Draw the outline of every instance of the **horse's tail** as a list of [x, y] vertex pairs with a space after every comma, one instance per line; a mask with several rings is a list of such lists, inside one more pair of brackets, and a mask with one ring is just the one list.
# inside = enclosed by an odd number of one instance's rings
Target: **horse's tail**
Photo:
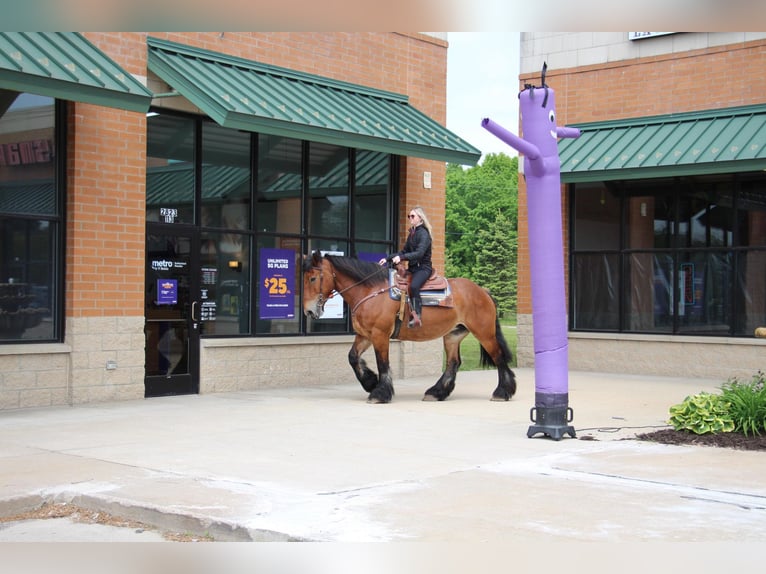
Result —
[[[512, 364], [513, 358], [512, 353], [503, 334], [499, 319], [499, 314], [496, 313], [496, 323], [495, 327], [496, 331], [496, 340], [501, 350], [501, 357], [503, 362], [507, 365]], [[480, 351], [480, 365], [483, 367], [487, 367], [498, 366], [482, 345]], [[497, 301], [490, 295], [491, 298], [497, 310]]]

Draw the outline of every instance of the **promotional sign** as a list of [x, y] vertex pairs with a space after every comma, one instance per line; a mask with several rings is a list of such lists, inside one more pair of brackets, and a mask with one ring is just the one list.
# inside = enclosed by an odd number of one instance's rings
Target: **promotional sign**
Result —
[[259, 319], [291, 319], [295, 317], [295, 305], [294, 292], [295, 272], [294, 267], [295, 253], [291, 250], [285, 249], [261, 248], [259, 254], [259, 280], [260, 284], [259, 299]]
[[173, 305], [178, 303], [178, 296], [177, 279], [157, 279], [157, 299], [156, 303], [159, 305]]

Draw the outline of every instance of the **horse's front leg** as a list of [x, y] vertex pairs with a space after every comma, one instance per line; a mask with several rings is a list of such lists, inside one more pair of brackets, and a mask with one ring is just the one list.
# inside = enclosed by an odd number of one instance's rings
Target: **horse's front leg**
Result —
[[446, 356], [446, 368], [439, 380], [430, 388], [424, 393], [423, 401], [442, 401], [446, 399], [454, 389], [457, 372], [461, 364], [460, 349], [460, 345], [463, 339], [468, 335], [469, 331], [463, 325], [459, 325], [443, 338], [444, 347]]
[[368, 368], [366, 363], [361, 356], [371, 345], [371, 341], [364, 337], [357, 335], [351, 348], [348, 354], [348, 361], [361, 385], [366, 392], [370, 393], [378, 384], [378, 377], [375, 372]]
[[368, 398], [368, 403], [382, 404], [391, 402], [394, 394], [389, 361], [389, 340], [386, 334], [381, 334], [373, 337], [372, 343], [375, 350], [376, 357], [379, 376], [378, 385], [373, 389]]

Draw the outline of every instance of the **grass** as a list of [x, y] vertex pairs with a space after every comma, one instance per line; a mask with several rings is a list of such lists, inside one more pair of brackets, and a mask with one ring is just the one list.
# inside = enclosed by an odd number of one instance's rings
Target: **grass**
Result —
[[[480, 364], [480, 346], [478, 340], [470, 333], [463, 341], [460, 348], [462, 362], [460, 371], [479, 370], [483, 368]], [[516, 366], [517, 331], [515, 317], [508, 319], [502, 319], [500, 320], [502, 330], [513, 356], [512, 368]]]

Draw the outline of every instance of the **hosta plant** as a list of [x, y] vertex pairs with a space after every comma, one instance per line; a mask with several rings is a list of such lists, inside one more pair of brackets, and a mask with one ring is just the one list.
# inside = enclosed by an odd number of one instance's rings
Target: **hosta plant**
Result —
[[682, 403], [669, 407], [670, 415], [669, 422], [675, 430], [686, 430], [698, 434], [730, 432], [735, 429], [735, 424], [729, 410], [731, 405], [720, 395], [702, 392], [696, 395], [688, 396]]

